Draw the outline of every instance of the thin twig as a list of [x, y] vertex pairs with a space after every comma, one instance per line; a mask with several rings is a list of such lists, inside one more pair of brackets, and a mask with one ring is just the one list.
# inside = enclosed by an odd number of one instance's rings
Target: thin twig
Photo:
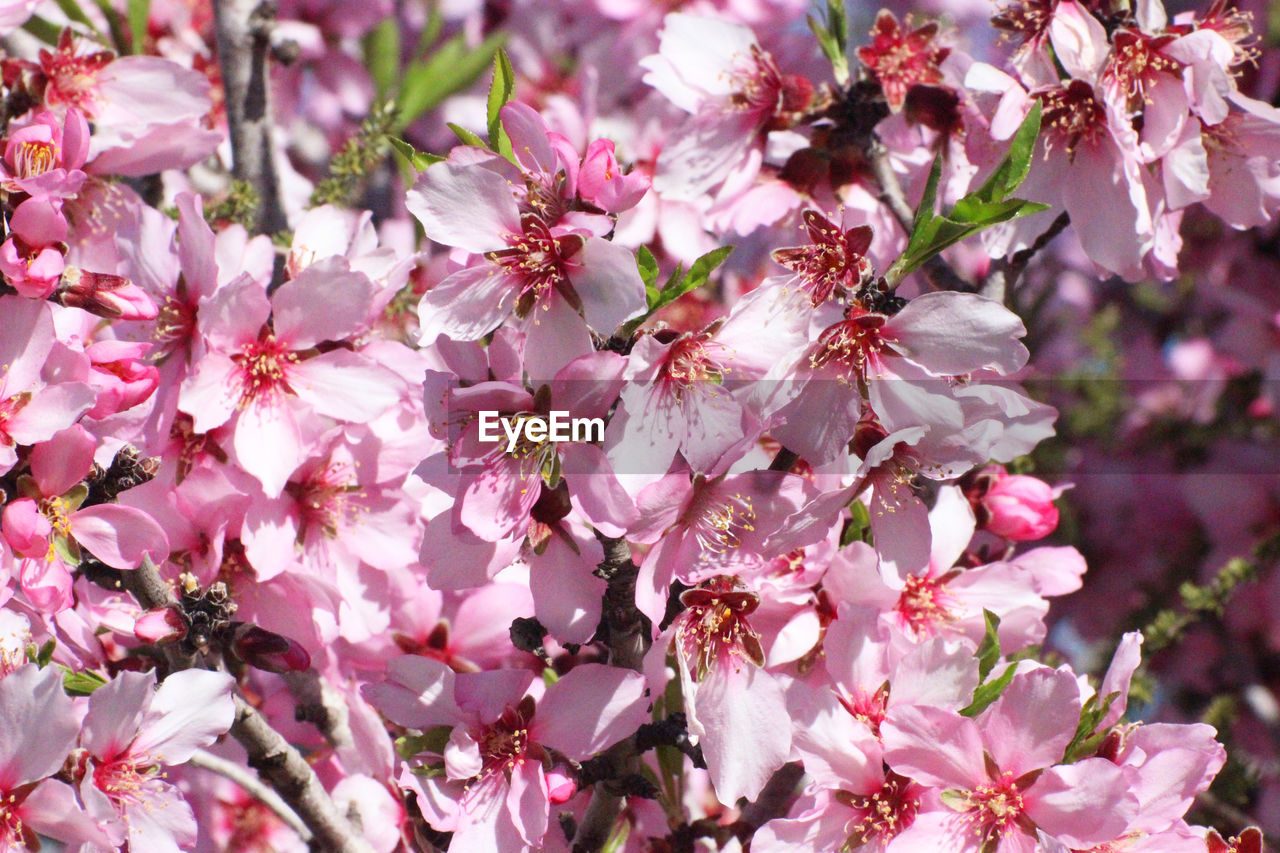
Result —
[[280, 735], [257, 710], [235, 695], [235, 718], [230, 731], [246, 750], [249, 764], [297, 813], [314, 835], [315, 842], [323, 850], [338, 853], [372, 853], [372, 846], [354, 831], [347, 819], [338, 809], [310, 766], [297, 750]]
[[[635, 584], [638, 570], [625, 539], [600, 537], [605, 553], [597, 573], [607, 584], [603, 605], [603, 631], [611, 664], [640, 671], [645, 654], [652, 644], [651, 623], [635, 606]], [[590, 801], [575, 834], [572, 845], [573, 853], [592, 853], [601, 849], [609, 837], [625, 802], [625, 796], [614, 791], [606, 780], [595, 784]], [[613, 778], [621, 778], [639, 771], [639, 761], [634, 735], [610, 748], [606, 753], [615, 768]]]
[[225, 93], [225, 102], [231, 142], [233, 177], [252, 186], [258, 191], [259, 205], [255, 221], [255, 231], [272, 235], [288, 227], [282, 204], [273, 146], [269, 91], [270, 30], [276, 14], [276, 3], [265, 0], [215, 0], [213, 7], [215, 19], [217, 49]]
[[[268, 723], [264, 717], [238, 695], [233, 695], [236, 711], [231, 733], [247, 751], [249, 763], [297, 815], [323, 850], [335, 853], [371, 853], [372, 848], [351, 826], [322, 785], [311, 767], [296, 749]], [[138, 569], [123, 573], [126, 587], [146, 609], [180, 605], [178, 600], [150, 557], [146, 555]]]
[[313, 837], [310, 831], [297, 815], [280, 797], [277, 793], [246, 768], [230, 760], [220, 757], [198, 748], [187, 761], [190, 765], [204, 769], [228, 779], [236, 784], [247, 793], [269, 808], [305, 842], [309, 842]]
[[1018, 279], [1035, 255], [1042, 250], [1055, 238], [1067, 228], [1070, 222], [1069, 214], [1063, 212], [1057, 216], [1048, 228], [1030, 246], [1015, 253], [1008, 257], [995, 260], [979, 291], [984, 296], [1003, 303], [1007, 299]]

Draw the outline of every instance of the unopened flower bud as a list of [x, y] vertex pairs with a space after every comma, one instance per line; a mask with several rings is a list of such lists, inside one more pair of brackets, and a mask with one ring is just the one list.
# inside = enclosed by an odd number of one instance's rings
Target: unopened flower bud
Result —
[[1027, 541], [1041, 539], [1053, 531], [1058, 524], [1059, 513], [1053, 502], [1055, 495], [1053, 489], [1046, 483], [1031, 476], [1006, 474], [995, 481], [981, 498], [979, 518], [986, 530], [1004, 538], [1016, 541]]
[[237, 623], [234, 628], [231, 650], [241, 660], [257, 669], [277, 673], [307, 670], [311, 664], [308, 652], [298, 643], [286, 637], [247, 623]]
[[97, 315], [111, 319], [136, 320], [148, 320], [158, 317], [158, 308], [152, 299], [142, 290], [124, 277], [108, 274], [90, 272], [73, 267], [64, 270], [56, 298], [61, 304], [71, 307], [78, 307]]
[[102, 418], [133, 407], [150, 397], [158, 385], [159, 373], [154, 365], [147, 364], [142, 360], [151, 348], [150, 344], [113, 340], [102, 340], [84, 349], [92, 364], [88, 380], [98, 391], [97, 401], [87, 415], [93, 418]]
[[174, 642], [182, 639], [187, 635], [188, 625], [177, 607], [161, 607], [144, 612], [136, 621], [134, 631], [136, 637], [142, 641], [151, 643]]
[[634, 207], [649, 189], [650, 181], [643, 173], [635, 172], [624, 174], [615, 156], [614, 145], [611, 140], [595, 140], [589, 145], [578, 176], [578, 188], [581, 198], [608, 212], [617, 213]]
[[578, 788], [576, 780], [572, 774], [561, 766], [555, 766], [547, 772], [545, 776], [548, 788], [548, 801], [553, 804], [561, 804], [572, 798], [577, 792]]

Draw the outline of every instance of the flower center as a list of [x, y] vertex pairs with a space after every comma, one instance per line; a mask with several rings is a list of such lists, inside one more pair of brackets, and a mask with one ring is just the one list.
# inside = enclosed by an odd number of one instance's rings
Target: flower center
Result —
[[1120, 91], [1127, 99], [1130, 110], [1138, 110], [1151, 99], [1144, 93], [1154, 85], [1161, 74], [1179, 74], [1181, 67], [1179, 63], [1161, 54], [1159, 49], [1175, 38], [1171, 35], [1152, 37], [1129, 30], [1119, 30], [1113, 36], [1113, 50], [1104, 75], [1113, 80]]
[[292, 365], [298, 363], [297, 355], [289, 350], [270, 333], [264, 335], [257, 341], [242, 345], [239, 352], [231, 358], [239, 366], [238, 377], [241, 387], [240, 408], [259, 402], [272, 402], [281, 395], [294, 393], [288, 382], [288, 374]]
[[1076, 149], [1081, 142], [1093, 145], [1106, 131], [1106, 115], [1104, 107], [1096, 98], [1091, 85], [1083, 80], [1072, 80], [1068, 84], [1054, 88], [1040, 95], [1043, 112], [1042, 126], [1048, 131], [1046, 138], [1046, 153], [1055, 144], [1064, 145], [1069, 157], [1074, 157]]
[[54, 168], [56, 161], [56, 153], [52, 144], [48, 142], [36, 141], [28, 141], [20, 144], [14, 155], [14, 169], [19, 179], [31, 178], [44, 174]]
[[700, 500], [695, 501], [689, 526], [702, 551], [718, 554], [741, 546], [741, 534], [754, 531], [754, 523], [757, 517], [750, 497], [735, 493], [729, 496], [715, 495], [705, 491]]
[[524, 317], [554, 288], [568, 285], [565, 263], [567, 247], [562, 239], [554, 237], [540, 218], [534, 215], [522, 216], [523, 234], [504, 234], [508, 248], [487, 253], [486, 258], [503, 269], [505, 273], [517, 283], [517, 296], [515, 310], [517, 316]]
[[506, 773], [518, 766], [536, 749], [529, 736], [529, 725], [535, 710], [534, 700], [526, 695], [518, 704], [507, 706], [497, 720], [482, 729], [476, 737], [483, 763], [482, 776], [501, 772]]
[[363, 510], [353, 499], [363, 496], [348, 464], [331, 462], [309, 475], [303, 483], [287, 487], [294, 491], [305, 526], [320, 530], [327, 538], [335, 538], [341, 529]]
[[890, 773], [881, 788], [870, 796], [861, 796], [842, 791], [836, 791], [836, 799], [858, 813], [846, 823], [847, 840], [841, 850], [854, 850], [873, 841], [877, 841], [881, 848], [914, 822], [919, 806], [918, 787], [903, 777]]
[[941, 625], [953, 620], [955, 616], [953, 609], [957, 603], [945, 590], [951, 575], [934, 578], [910, 574], [894, 609], [902, 623], [918, 635], [933, 634]]
[[146, 792], [163, 776], [158, 765], [146, 759], [119, 758], [115, 760], [96, 764], [93, 771], [93, 783], [101, 791], [118, 807], [142, 803], [146, 800]]
[[685, 336], [672, 344], [669, 356], [663, 366], [660, 376], [665, 386], [674, 389], [676, 396], [700, 383], [721, 383], [729, 370], [713, 356], [712, 351], [724, 348], [706, 335]]
[[759, 634], [752, 629], [747, 618], [759, 606], [760, 598], [735, 578], [721, 575], [713, 578], [697, 588], [685, 591], [680, 597], [687, 610], [681, 615], [675, 635], [676, 648], [689, 666], [695, 681], [701, 681], [715, 665], [737, 665], [737, 661], [744, 659], [763, 667], [765, 659]]
[[1003, 838], [1015, 829], [1026, 808], [1023, 796], [1015, 782], [1011, 772], [1006, 771], [997, 779], [967, 792], [961, 804], [964, 814], [963, 821], [971, 826], [978, 835], [985, 840]]
[[866, 367], [870, 359], [878, 354], [884, 347], [879, 330], [886, 320], [886, 315], [862, 311], [829, 327], [820, 334], [816, 347], [809, 358], [811, 368], [817, 369], [829, 365], [844, 367], [843, 379], [848, 380], [854, 372], [860, 377], [865, 375]]

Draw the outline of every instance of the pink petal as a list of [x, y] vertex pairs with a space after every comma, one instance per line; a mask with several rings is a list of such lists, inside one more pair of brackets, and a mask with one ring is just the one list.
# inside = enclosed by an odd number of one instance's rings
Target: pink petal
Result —
[[1059, 839], [1072, 848], [1088, 848], [1115, 840], [1123, 833], [1138, 813], [1138, 800], [1128, 789], [1128, 783], [1122, 769], [1104, 758], [1088, 758], [1071, 765], [1051, 767], [1042, 774], [1027, 793], [1027, 812], [1046, 833]]
[[229, 730], [236, 714], [232, 694], [234, 679], [226, 673], [197, 669], [174, 672], [166, 677], [152, 698], [149, 710], [131, 747], [132, 753], [152, 756], [163, 763], [173, 765], [185, 763], [196, 749], [210, 745], [215, 739]]
[[351, 336], [366, 326], [373, 304], [375, 287], [364, 273], [349, 271], [345, 260], [334, 257], [311, 264], [295, 278], [282, 285], [272, 297], [274, 331], [279, 339], [290, 342], [291, 347], [298, 350], [307, 349], [325, 341], [340, 341]]
[[358, 353], [339, 348], [299, 362], [293, 367], [289, 380], [298, 397], [318, 413], [346, 423], [365, 423], [377, 417], [400, 402], [403, 385], [394, 372]]
[[511, 771], [506, 799], [506, 809], [525, 843], [538, 847], [546, 833], [549, 821], [549, 805], [547, 784], [541, 763], [533, 760], [526, 760], [518, 763]]
[[421, 729], [426, 729], [436, 725], [453, 724], [460, 721], [460, 715], [454, 700], [454, 673], [445, 663], [434, 659], [415, 655], [408, 655], [390, 660], [387, 665], [387, 679], [381, 682], [366, 684], [360, 689], [363, 697], [388, 719], [398, 725]]
[[421, 345], [428, 346], [433, 343], [442, 335], [461, 341], [478, 340], [499, 326], [512, 309], [513, 283], [501, 268], [486, 262], [479, 265], [462, 269], [442, 281], [424, 295], [418, 306]]
[[97, 441], [81, 426], [73, 425], [57, 433], [34, 447], [31, 453], [32, 474], [45, 497], [63, 495], [91, 473]]
[[511, 188], [504, 176], [483, 167], [443, 162], [434, 165], [423, 173], [408, 194], [406, 207], [422, 223], [428, 238], [443, 245], [461, 248], [476, 254], [507, 247], [504, 235], [521, 233], [518, 209]]
[[1025, 336], [1026, 331], [1020, 318], [998, 302], [976, 294], [933, 292], [915, 298], [885, 324], [882, 335], [894, 349], [935, 375], [960, 375], [991, 367], [1003, 374], [1018, 370], [1027, 362], [1028, 350], [1015, 339]]
[[60, 769], [76, 740], [77, 721], [71, 700], [63, 691], [61, 671], [53, 665], [42, 670], [33, 664], [25, 664], [0, 680], [0, 791], [11, 792], [21, 785], [52, 775]]
[[593, 330], [607, 338], [624, 322], [642, 315], [646, 309], [645, 288], [639, 274], [634, 255], [630, 249], [599, 237], [592, 237], [587, 239], [580, 253], [573, 259], [582, 266], [572, 272], [571, 279], [574, 291], [580, 299], [586, 320]]
[[928, 785], [972, 789], [987, 779], [983, 755], [983, 740], [977, 723], [953, 711], [927, 706], [896, 706], [891, 708], [881, 728], [885, 751], [885, 760], [895, 771]]
[[296, 415], [287, 400], [276, 403], [260, 402], [242, 409], [236, 422], [233, 443], [236, 459], [241, 468], [260, 482], [267, 497], [272, 498], [279, 496], [290, 477], [308, 455], [309, 446], [304, 443]]
[[125, 752], [136, 735], [141, 721], [150, 703], [156, 683], [154, 672], [143, 673], [124, 671], [93, 692], [89, 698], [89, 712], [85, 719], [81, 744], [100, 760], [110, 760]]
[[690, 732], [697, 733], [718, 800], [731, 806], [740, 798], [754, 799], [775, 771], [787, 761], [791, 750], [790, 728], [782, 688], [770, 674], [749, 663], [714, 667], [697, 686], [689, 713]]
[[1074, 677], [1069, 673], [1047, 668], [1042, 668], [1016, 675], [997, 701], [987, 709], [980, 718], [984, 739], [990, 754], [1002, 771], [1012, 772], [1016, 776], [1060, 762], [1067, 745], [1071, 740], [1080, 716], [1079, 688]]
[[139, 509], [117, 504], [103, 504], [82, 509], [72, 514], [68, 519], [72, 535], [79, 544], [106, 565], [119, 569], [135, 569], [142, 561], [143, 557], [149, 555], [154, 563], [160, 564], [169, 556], [169, 543], [165, 532], [151, 516]]
[[649, 721], [648, 702], [644, 697], [645, 683], [642, 676], [630, 670], [599, 664], [582, 664], [573, 669], [549, 687], [538, 704], [531, 734], [534, 740], [560, 751], [572, 760], [581, 761], [634, 733], [640, 725]]

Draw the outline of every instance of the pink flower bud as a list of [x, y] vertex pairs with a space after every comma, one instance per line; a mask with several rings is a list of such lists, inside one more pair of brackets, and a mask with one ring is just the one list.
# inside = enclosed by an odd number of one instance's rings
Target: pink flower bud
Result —
[[649, 189], [649, 178], [642, 173], [636, 172], [624, 174], [615, 157], [614, 144], [611, 140], [595, 140], [589, 145], [578, 176], [578, 188], [580, 197], [605, 211], [615, 213], [634, 207]]
[[61, 285], [56, 295], [61, 304], [71, 307], [78, 307], [97, 315], [111, 319], [138, 320], [155, 319], [158, 315], [158, 307], [145, 292], [124, 277], [108, 274], [89, 272], [71, 266], [63, 272]]
[[997, 535], [1015, 541], [1028, 541], [1043, 538], [1057, 528], [1059, 513], [1053, 502], [1055, 491], [1046, 483], [1029, 475], [1000, 475], [982, 497], [980, 506], [985, 512], [984, 528]]
[[45, 299], [53, 294], [64, 271], [63, 253], [50, 245], [36, 251], [14, 237], [10, 237], [0, 247], [0, 270], [6, 281], [25, 297], [35, 299]]
[[153, 365], [147, 364], [141, 360], [151, 348], [151, 344], [111, 340], [104, 340], [87, 347], [85, 351], [91, 362], [91, 371], [87, 380], [99, 391], [96, 403], [86, 414], [93, 418], [102, 418], [133, 407], [149, 398], [158, 385], [158, 369]]
[[144, 612], [135, 622], [134, 634], [139, 640], [152, 643], [179, 641], [187, 635], [187, 624], [177, 607], [162, 607]]
[[20, 498], [6, 505], [0, 518], [0, 533], [13, 551], [24, 557], [43, 558], [48, 553], [49, 537], [52, 533], [52, 524], [39, 510], [38, 504], [32, 498]]
[[308, 652], [298, 643], [286, 637], [247, 623], [237, 623], [234, 628], [231, 649], [236, 656], [249, 665], [262, 670], [277, 673], [307, 670], [311, 664]]
[[572, 798], [577, 792], [578, 788], [576, 780], [566, 769], [556, 765], [545, 774], [548, 790], [548, 801], [553, 804], [561, 804]]

